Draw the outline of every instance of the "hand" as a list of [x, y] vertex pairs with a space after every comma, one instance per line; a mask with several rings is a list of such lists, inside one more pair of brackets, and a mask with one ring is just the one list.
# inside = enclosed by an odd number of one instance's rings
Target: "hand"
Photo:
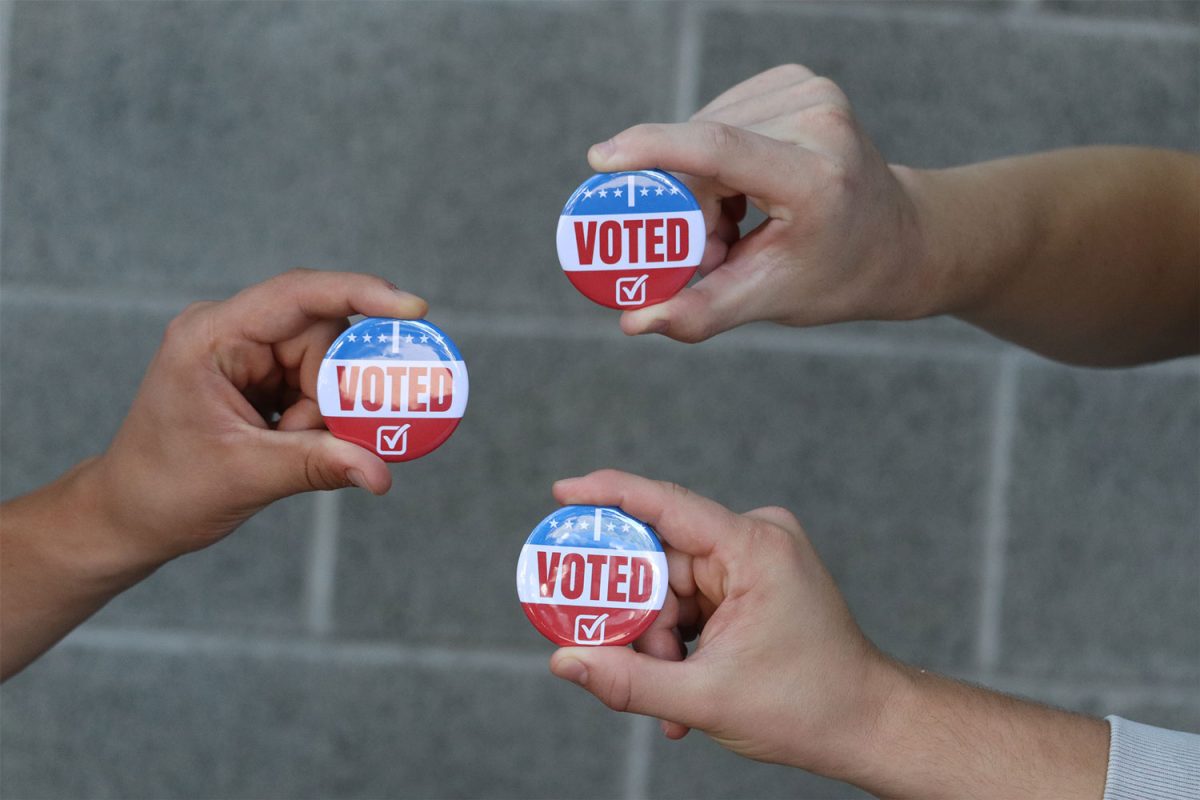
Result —
[[[917, 209], [905, 186], [906, 169], [890, 168], [859, 128], [846, 97], [836, 85], [801, 66], [789, 65], [772, 69], [727, 90], [684, 124], [634, 126], [589, 150], [589, 163], [600, 172], [655, 168], [679, 172], [702, 206], [709, 235], [699, 282], [659, 305], [625, 312], [620, 325], [627, 334], [658, 332], [682, 341], [697, 342], [750, 321], [769, 320], [797, 327], [851, 320], [912, 318], [933, 313], [938, 280], [926, 266]], [[743, 238], [738, 231], [749, 201], [765, 213], [768, 219]]]
[[[616, 505], [656, 528], [667, 552], [670, 588], [663, 610], [634, 648], [572, 647], [557, 650], [550, 664], [555, 675], [578, 683], [611, 708], [659, 717], [667, 737], [680, 738], [695, 726], [738, 754], [760, 759], [839, 775], [839, 760], [862, 751], [895, 682], [893, 664], [864, 637], [796, 519], [782, 508], [764, 508], [740, 515], [677, 486], [608, 470], [555, 483], [554, 495], [561, 504]], [[681, 636], [698, 633], [696, 649], [682, 661]]]
[[[698, 727], [730, 750], [750, 758], [791, 765], [854, 784], [880, 797], [932, 800], [943, 798], [1097, 798], [1104, 792], [1109, 730], [1103, 721], [1040, 706], [908, 667], [882, 654], [865, 638], [795, 517], [781, 508], [763, 508], [740, 515], [680, 487], [609, 470], [555, 483], [554, 496], [563, 504], [615, 505], [654, 526], [663, 541], [668, 561], [669, 589], [663, 610], [633, 649], [609, 647], [560, 648], [550, 659], [553, 674], [581, 685], [611, 708], [659, 717], [668, 738], [679, 738]], [[695, 650], [687, 655], [681, 639], [700, 634]]]
[[300, 492], [355, 485], [379, 495], [390, 489], [391, 475], [384, 462], [370, 452], [327, 433], [316, 402], [316, 378], [322, 358], [335, 337], [347, 326], [347, 314], [419, 318], [428, 308], [424, 301], [376, 277], [358, 274], [294, 270], [247, 289], [225, 302], [193, 304], [172, 321], [125, 421], [107, 452], [89, 467], [98, 474], [98, 492], [113, 528], [127, 545], [136, 546], [152, 560], [163, 560], [213, 543], [270, 502]]

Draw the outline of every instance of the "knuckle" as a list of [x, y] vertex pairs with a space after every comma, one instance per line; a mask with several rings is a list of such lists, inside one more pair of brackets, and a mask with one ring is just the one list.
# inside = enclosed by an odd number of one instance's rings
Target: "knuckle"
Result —
[[629, 710], [632, 702], [632, 683], [627, 670], [615, 670], [609, 677], [604, 692], [605, 703], [615, 711], [622, 712]]
[[713, 324], [707, 319], [690, 321], [684, 325], [674, 327], [671, 332], [675, 339], [684, 343], [693, 344], [702, 342], [710, 338], [714, 333]]
[[775, 68], [780, 74], [802, 80], [813, 77], [814, 74], [811, 69], [797, 63], [787, 63]]
[[197, 301], [188, 304], [179, 314], [169, 321], [165, 329], [163, 338], [164, 344], [172, 344], [188, 340], [192, 337], [192, 329], [203, 319], [207, 310], [216, 304], [210, 301]]
[[771, 524], [787, 529], [794, 529], [800, 527], [800, 523], [793, 513], [787, 509], [780, 506], [773, 506], [766, 506], [756, 509], [751, 513], [762, 519], [769, 520]]
[[713, 121], [700, 122], [701, 129], [707, 143], [713, 152], [724, 153], [737, 148], [741, 143], [741, 139], [736, 129], [729, 125]]
[[691, 494], [691, 491], [687, 488], [674, 481], [664, 481], [662, 484], [666, 492], [676, 498], [685, 498]]
[[303, 488], [307, 491], [316, 491], [341, 487], [347, 485], [347, 481], [341, 476], [334, 474], [321, 456], [318, 445], [314, 445], [305, 449], [304, 454], [303, 472], [304, 478]]
[[806, 88], [808, 95], [818, 97], [828, 102], [838, 104], [845, 104], [846, 96], [838, 84], [826, 76], [816, 76], [802, 84]]
[[852, 132], [856, 126], [852, 113], [847, 107], [840, 104], [829, 102], [824, 102], [814, 107], [809, 116], [818, 124], [834, 132], [843, 134]]

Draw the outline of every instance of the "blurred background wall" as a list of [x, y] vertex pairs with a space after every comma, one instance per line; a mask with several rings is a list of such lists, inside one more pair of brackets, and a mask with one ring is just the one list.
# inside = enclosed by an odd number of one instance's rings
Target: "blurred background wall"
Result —
[[109, 441], [169, 318], [194, 298], [218, 298], [294, 265], [375, 272], [432, 300], [431, 318], [455, 336], [472, 370], [472, 404], [458, 433], [435, 455], [395, 469], [396, 488], [383, 500], [352, 491], [296, 498], [267, 511], [217, 548], [166, 566], [2, 689], [0, 791], [6, 798], [649, 797], [854, 797], [852, 788], [726, 755], [699, 734], [668, 743], [649, 719], [618, 716], [547, 674], [550, 646], [527, 624], [516, 601], [513, 574], [523, 537], [551, 507], [550, 481], [607, 465], [680, 482], [740, 510], [774, 502], [792, 508], [806, 525], [869, 636], [912, 662], [1067, 707], [1200, 731], [1200, 371], [1195, 360], [1115, 373], [1068, 369], [1016, 351], [954, 321], [848, 325], [808, 331], [755, 327], [697, 346], [620, 336], [615, 315], [581, 299], [559, 273], [552, 235], [561, 204], [587, 172], [585, 147], [637, 121], [682, 119], [720, 90], [771, 65], [798, 60], [839, 81], [889, 160], [931, 167], [1071, 144], [1120, 142], [1195, 149], [1200, 142], [1200, 8], [1192, 2], [993, 2], [972, 4], [508, 3], [0, 3], [4, 66], [2, 262], [2, 494], [7, 499], [47, 481]]

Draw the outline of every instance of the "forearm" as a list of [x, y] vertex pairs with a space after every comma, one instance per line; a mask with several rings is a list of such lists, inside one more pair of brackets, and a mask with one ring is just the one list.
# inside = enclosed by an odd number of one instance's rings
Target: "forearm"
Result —
[[1109, 740], [1107, 722], [1035, 704], [911, 668], [900, 667], [887, 705], [870, 737], [858, 768], [843, 777], [878, 796], [886, 798], [1009, 800], [1028, 798], [1100, 800], [1104, 792]]
[[110, 523], [102, 502], [104, 489], [97, 477], [96, 460], [85, 462], [52, 484], [0, 506], [0, 680], [9, 678], [41, 654], [116, 595], [154, 571], [160, 561], [146, 556], [143, 549]]
[[1185, 153], [1122, 147], [1093, 147], [1064, 150], [935, 171], [895, 170], [917, 204], [925, 233], [925, 263], [937, 278], [937, 312], [954, 314], [996, 335], [1056, 359], [1088, 365], [1126, 365], [1200, 352], [1200, 158]]

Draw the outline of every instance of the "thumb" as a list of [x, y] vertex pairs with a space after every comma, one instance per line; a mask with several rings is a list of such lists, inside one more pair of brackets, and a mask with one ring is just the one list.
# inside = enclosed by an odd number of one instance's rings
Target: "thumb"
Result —
[[551, 658], [550, 669], [554, 675], [582, 686], [607, 706], [617, 711], [643, 714], [693, 727], [703, 728], [702, 710], [706, 704], [704, 693], [698, 690], [697, 667], [686, 662], [665, 661], [624, 647], [568, 647], [559, 649]]
[[757, 283], [757, 274], [738, 263], [726, 261], [694, 285], [685, 288], [665, 302], [624, 313], [621, 322], [622, 330], [629, 335], [660, 333], [678, 341], [693, 343], [700, 342], [759, 317]]
[[354, 485], [381, 496], [391, 487], [392, 477], [385, 463], [373, 453], [359, 446], [337, 438], [325, 430], [305, 430], [301, 431], [262, 431], [262, 440], [252, 450], [256, 462], [252, 469], [255, 485], [272, 500], [303, 492], [343, 488]]

